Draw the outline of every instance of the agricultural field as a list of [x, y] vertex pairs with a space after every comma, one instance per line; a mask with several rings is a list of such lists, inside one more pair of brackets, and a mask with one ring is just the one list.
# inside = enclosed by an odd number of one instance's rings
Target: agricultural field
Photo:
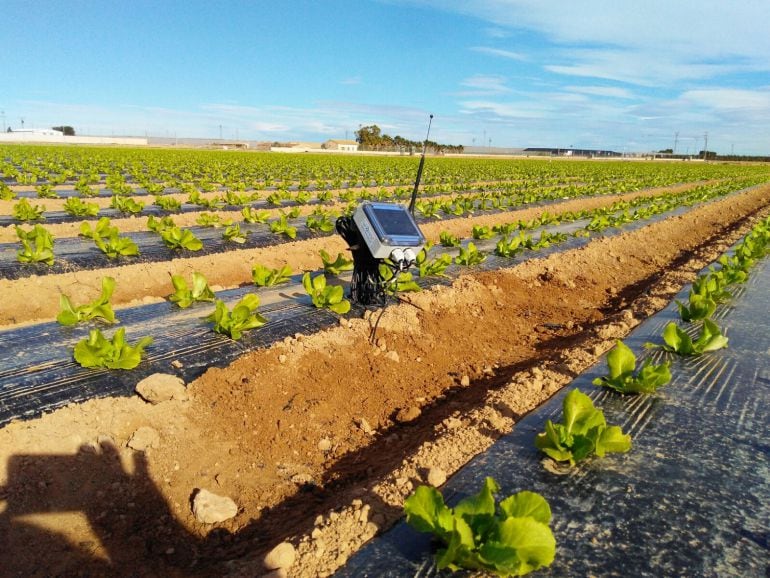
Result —
[[[411, 271], [391, 281], [395, 292], [386, 308], [367, 310], [346, 300], [352, 264], [346, 243], [334, 231], [335, 220], [366, 200], [409, 203], [418, 157], [299, 155], [189, 150], [0, 146], [0, 335], [4, 353], [0, 379], [0, 530], [2, 575], [262, 575], [264, 555], [276, 547], [291, 560], [275, 564], [276, 576], [329, 576], [366, 542], [403, 517], [405, 500], [422, 484], [437, 486], [511, 430], [517, 422], [590, 367], [640, 323], [663, 308], [700, 271], [770, 216], [770, 169], [765, 165], [428, 157], [415, 217], [430, 244]], [[719, 295], [705, 290], [683, 306], [683, 320], [710, 318]], [[608, 383], [651, 395], [648, 383], [618, 380], [612, 371]], [[716, 348], [718, 328], [700, 346]]]

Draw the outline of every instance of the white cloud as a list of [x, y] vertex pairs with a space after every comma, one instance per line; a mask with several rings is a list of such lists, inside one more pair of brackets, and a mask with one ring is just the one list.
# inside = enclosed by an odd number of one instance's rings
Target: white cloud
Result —
[[687, 90], [669, 99], [641, 98], [593, 98], [592, 94], [563, 91], [575, 88], [589, 92], [607, 87], [566, 87], [561, 91], [518, 93], [494, 99], [468, 99], [458, 103], [461, 114], [467, 117], [466, 125], [483, 127], [495, 142], [515, 143], [524, 146], [582, 146], [590, 148], [607, 148], [617, 150], [656, 150], [673, 146], [674, 133], [679, 133], [679, 151], [693, 151], [702, 146], [705, 132], [709, 135], [709, 149], [727, 153], [733, 151], [737, 154], [768, 154], [767, 136], [770, 132], [770, 89], [742, 90], [726, 87]]
[[72, 126], [81, 134], [108, 135], [135, 135], [172, 136], [176, 132], [180, 136], [203, 135], [190, 131], [189, 127], [213, 127], [214, 120], [207, 111], [189, 111], [165, 107], [143, 106], [127, 104], [121, 105], [79, 104], [37, 100], [26, 100], [18, 102], [17, 107], [24, 112], [24, 116], [38, 127], [52, 126], [63, 123]]
[[348, 85], [358, 85], [362, 84], [362, 78], [359, 76], [354, 76], [352, 77], [346, 78], [341, 80], [339, 84]]
[[622, 99], [631, 99], [635, 97], [632, 92], [624, 88], [603, 86], [566, 86], [564, 90], [593, 96], [617, 98]]
[[510, 34], [507, 30], [497, 27], [489, 27], [484, 30], [486, 35], [491, 38], [499, 39], [508, 37]]
[[415, 107], [354, 102], [324, 101], [318, 104], [325, 110], [333, 110], [351, 116], [368, 118], [370, 122], [375, 122], [378, 117], [403, 119], [409, 121], [422, 119], [424, 117], [428, 117], [426, 111]]
[[544, 118], [548, 116], [548, 111], [546, 106], [532, 102], [521, 101], [517, 102], [498, 102], [486, 100], [473, 100], [461, 102], [461, 111], [465, 113], [482, 113], [491, 114], [502, 119], [523, 119]]
[[263, 122], [252, 122], [247, 125], [252, 129], [261, 132], [286, 132], [290, 127], [286, 126], [288, 125]]
[[512, 60], [521, 61], [527, 60], [527, 58], [523, 53], [489, 47], [477, 46], [470, 49], [471, 51], [492, 55]]
[[507, 29], [538, 30], [557, 43], [568, 44], [589, 43], [631, 47], [658, 47], [661, 52], [673, 52], [699, 56], [705, 58], [739, 55], [764, 59], [770, 48], [770, 37], [767, 33], [767, 24], [770, 20], [770, 4], [765, 0], [743, 0], [739, 2], [726, 2], [722, 0], [646, 0], [642, 2], [620, 2], [616, 0], [584, 0], [580, 2], [544, 2], [540, 0], [426, 0], [418, 3], [472, 15]]
[[690, 103], [694, 106], [703, 106], [719, 112], [739, 112], [743, 114], [755, 116], [766, 119], [770, 118], [770, 87], [763, 90], [746, 90], [730, 88], [710, 88], [704, 89], [688, 90], [681, 95], [681, 99]]
[[[552, 46], [563, 49], [546, 69], [559, 74], [609, 79], [647, 86], [690, 79], [702, 79], [733, 72], [770, 71], [770, 36], [767, 32], [767, 24], [770, 20], [770, 3], [766, 0], [743, 0], [737, 3], [720, 0], [646, 0], [642, 2], [626, 2], [614, 0], [583, 0], [579, 2], [548, 2], [537, 0], [412, 0], [418, 4], [427, 4], [436, 8], [474, 16], [506, 30], [536, 32]], [[518, 45], [512, 52], [520, 50]]]
[[545, 66], [545, 70], [564, 75], [603, 79], [651, 87], [665, 86], [681, 82], [707, 79], [718, 75], [745, 70], [745, 67], [730, 64], [702, 63], [667, 59], [665, 54], [656, 49], [650, 50], [576, 49], [571, 51], [562, 51], [552, 59], [562, 59], [563, 64], [550, 64]]
[[488, 96], [504, 94], [512, 91], [506, 84], [505, 77], [498, 75], [486, 75], [478, 74], [461, 81], [461, 85], [472, 90], [461, 91], [458, 95], [466, 97], [473, 96]]
[[[384, 104], [325, 101], [306, 107], [294, 107], [275, 105], [253, 106], [229, 102], [201, 104], [191, 109], [178, 109], [132, 105], [104, 106], [100, 104], [76, 104], [46, 101], [24, 101], [5, 109], [7, 122], [15, 126], [11, 120], [17, 117], [16, 109], [23, 110], [26, 126], [53, 126], [64, 123], [73, 126], [79, 134], [110, 135], [137, 135], [218, 138], [221, 132], [224, 138], [236, 138], [259, 140], [324, 140], [330, 137], [353, 137], [353, 133], [361, 125], [378, 124], [386, 133], [416, 140], [423, 139], [429, 112], [419, 108]], [[445, 116], [446, 125], [433, 132], [438, 138], [451, 121]], [[454, 127], [455, 135], [461, 127]]]
[[[676, 128], [684, 134], [695, 135], [699, 138], [705, 132], [709, 132], [709, 149], [727, 152], [727, 143], [735, 147], [736, 153], [770, 154], [767, 137], [770, 132], [770, 90], [766, 87], [760, 90], [744, 90], [725, 87], [715, 87], [706, 89], [697, 89], [685, 91], [678, 97], [662, 104], [663, 110], [670, 114], [671, 119], [677, 122]], [[648, 106], [647, 111], [655, 110]]]

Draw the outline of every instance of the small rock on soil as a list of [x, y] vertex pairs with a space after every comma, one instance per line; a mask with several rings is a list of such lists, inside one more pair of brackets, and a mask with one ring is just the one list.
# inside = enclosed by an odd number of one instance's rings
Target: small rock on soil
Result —
[[212, 524], [225, 521], [235, 516], [238, 512], [238, 508], [234, 501], [227, 497], [219, 496], [205, 489], [200, 489], [193, 500], [193, 513], [198, 521], [205, 524]]

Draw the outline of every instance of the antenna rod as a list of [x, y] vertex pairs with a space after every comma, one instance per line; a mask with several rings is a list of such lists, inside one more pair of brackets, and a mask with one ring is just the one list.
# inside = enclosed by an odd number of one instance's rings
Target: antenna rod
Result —
[[416, 180], [408, 210], [413, 216], [419, 186], [423, 170], [428, 140], [433, 117], [433, 113], [429, 115], [429, 124], [418, 169]]

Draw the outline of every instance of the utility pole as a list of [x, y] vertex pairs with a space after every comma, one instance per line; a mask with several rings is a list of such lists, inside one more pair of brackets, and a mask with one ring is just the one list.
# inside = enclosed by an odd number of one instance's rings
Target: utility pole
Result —
[[704, 132], [704, 161], [707, 161], [708, 157], [708, 132]]
[[678, 131], [674, 133], [676, 134], [675, 135], [673, 149], [673, 154], [676, 154], [679, 136], [679, 132]]
[[0, 111], [0, 116], [2, 116], [2, 130], [3, 134], [6, 130], [5, 123], [5, 113], [4, 111]]
[[219, 139], [221, 142], [222, 138], [222, 126], [220, 123], [219, 128]]

